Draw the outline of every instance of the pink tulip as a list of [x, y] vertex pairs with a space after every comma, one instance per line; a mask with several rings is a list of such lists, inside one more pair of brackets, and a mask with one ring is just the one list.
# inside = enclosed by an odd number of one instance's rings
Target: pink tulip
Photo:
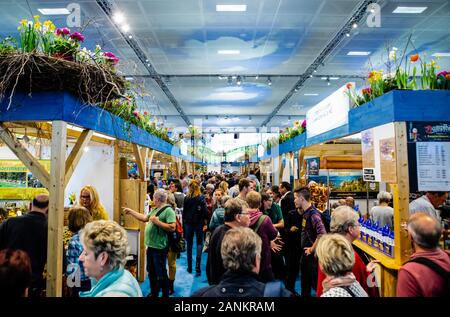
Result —
[[84, 42], [85, 37], [80, 33], [79, 32], [75, 32], [70, 35], [70, 38], [78, 42]]

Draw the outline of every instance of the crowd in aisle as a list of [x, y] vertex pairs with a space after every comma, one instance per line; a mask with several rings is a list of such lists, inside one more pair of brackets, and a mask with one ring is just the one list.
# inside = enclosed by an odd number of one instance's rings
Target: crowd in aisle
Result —
[[[327, 210], [320, 210], [312, 197], [312, 185], [295, 188], [288, 182], [281, 182], [277, 187], [262, 183], [258, 171], [251, 170], [244, 175], [229, 173], [183, 174], [179, 179], [171, 177], [167, 181], [152, 176], [147, 187], [147, 209], [144, 213], [124, 207], [121, 212], [145, 224], [146, 268], [150, 285], [149, 298], [168, 297], [174, 294], [177, 272], [177, 262], [182, 252], [186, 252], [187, 272], [198, 277], [202, 272], [202, 254], [207, 252], [206, 275], [209, 286], [193, 291], [194, 297], [380, 297], [379, 280], [375, 271], [380, 261], [370, 260], [352, 244], [360, 237], [361, 216], [392, 228], [394, 224], [391, 193], [379, 192], [377, 205], [363, 215], [351, 197], [334, 202]], [[83, 297], [143, 297], [141, 288], [134, 275], [125, 268], [130, 247], [126, 230], [118, 223], [109, 219], [96, 188], [87, 184], [80, 191], [78, 203], [70, 209], [68, 217], [68, 237], [64, 249], [64, 287], [66, 296]], [[30, 211], [21, 216], [8, 219], [0, 225], [0, 294], [6, 296], [22, 296], [39, 297], [44, 295], [47, 254], [47, 219], [49, 196], [41, 193], [33, 199]], [[450, 256], [438, 246], [443, 230], [438, 208], [448, 198], [448, 193], [428, 192], [410, 204], [410, 217], [406, 226], [413, 252], [409, 261], [399, 269], [396, 296], [437, 296], [448, 295], [448, 273], [450, 269]], [[300, 277], [300, 289], [296, 282]]]

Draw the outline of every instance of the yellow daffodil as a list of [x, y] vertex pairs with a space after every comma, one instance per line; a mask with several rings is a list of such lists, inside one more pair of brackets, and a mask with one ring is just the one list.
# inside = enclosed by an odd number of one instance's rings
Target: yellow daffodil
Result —
[[436, 65], [436, 61], [434, 60], [431, 61], [431, 66], [435, 66]]
[[370, 83], [372, 83], [376, 81], [378, 81], [382, 79], [382, 70], [378, 71], [374, 71], [376, 70], [373, 71], [369, 73], [369, 77], [368, 79]]
[[32, 17], [35, 19], [33, 20], [38, 21], [39, 17], [39, 15], [36, 15]]
[[38, 21], [36, 21], [34, 25], [34, 27], [37, 31], [41, 26], [41, 23]]
[[28, 22], [28, 20], [26, 19], [22, 19], [20, 23], [22, 26], [27, 26]]
[[49, 32], [53, 32], [55, 28], [54, 24], [49, 20], [48, 20], [43, 23], [43, 28], [44, 32], [51, 31]]

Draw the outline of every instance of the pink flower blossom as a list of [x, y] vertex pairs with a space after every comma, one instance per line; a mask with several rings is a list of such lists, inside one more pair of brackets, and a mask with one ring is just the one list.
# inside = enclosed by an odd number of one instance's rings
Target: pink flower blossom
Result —
[[368, 95], [372, 94], [372, 89], [369, 87], [362, 89], [362, 94], [366, 94]]
[[136, 117], [140, 116], [138, 115], [140, 114], [136, 111], [132, 111], [134, 112], [132, 114]]
[[303, 120], [301, 127], [304, 128], [306, 128], [306, 120]]
[[111, 52], [105, 52], [104, 51], [103, 56], [110, 60], [115, 64], [117, 64], [119, 62], [119, 58], [118, 58]]
[[85, 37], [80, 33], [79, 32], [75, 32], [70, 35], [70, 38], [78, 42], [84, 42]]
[[66, 35], [70, 34], [70, 29], [69, 29], [66, 27], [62, 28], [57, 28], [56, 31], [56, 35], [60, 36], [62, 35]]

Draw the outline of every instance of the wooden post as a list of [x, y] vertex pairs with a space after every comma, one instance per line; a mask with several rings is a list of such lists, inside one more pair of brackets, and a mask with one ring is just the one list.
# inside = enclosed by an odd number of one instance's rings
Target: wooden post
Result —
[[115, 221], [119, 223], [121, 210], [120, 207], [120, 163], [119, 152], [119, 148], [118, 141], [114, 141], [114, 177], [113, 183], [114, 181], [113, 188], [114, 195], [113, 198], [113, 218]]
[[155, 150], [152, 149], [150, 153], [149, 160], [149, 178], [151, 175], [152, 163], [155, 151]]
[[399, 266], [408, 260], [411, 253], [411, 248], [406, 231], [402, 229], [402, 225], [407, 223], [409, 216], [409, 179], [408, 164], [407, 141], [407, 130], [405, 122], [395, 122], [394, 124], [396, 143], [396, 158], [397, 180], [398, 184], [391, 186], [394, 190], [393, 200], [394, 206], [394, 253], [396, 261]]
[[62, 297], [63, 253], [63, 231], [64, 209], [65, 168], [65, 163], [67, 136], [67, 123], [60, 121], [53, 121], [52, 128], [52, 140], [51, 151], [49, 201], [48, 220], [48, 236], [47, 269], [47, 296], [52, 297]]
[[139, 177], [143, 182], [144, 180], [144, 171], [145, 163], [142, 158], [140, 149], [139, 149], [138, 145], [134, 144], [132, 145], [135, 158], [138, 167], [139, 173]]
[[[37, 177], [44, 187], [48, 189], [50, 188], [50, 175], [34, 156], [18, 141], [16, 139], [4, 124], [0, 122], [0, 137], [10, 149], [19, 159], [32, 173], [36, 177]], [[65, 154], [64, 157], [65, 160]]]
[[65, 176], [65, 184], [67, 185], [73, 173], [83, 154], [83, 150], [89, 143], [93, 134], [93, 130], [84, 130], [81, 134], [70, 154], [66, 161]]

